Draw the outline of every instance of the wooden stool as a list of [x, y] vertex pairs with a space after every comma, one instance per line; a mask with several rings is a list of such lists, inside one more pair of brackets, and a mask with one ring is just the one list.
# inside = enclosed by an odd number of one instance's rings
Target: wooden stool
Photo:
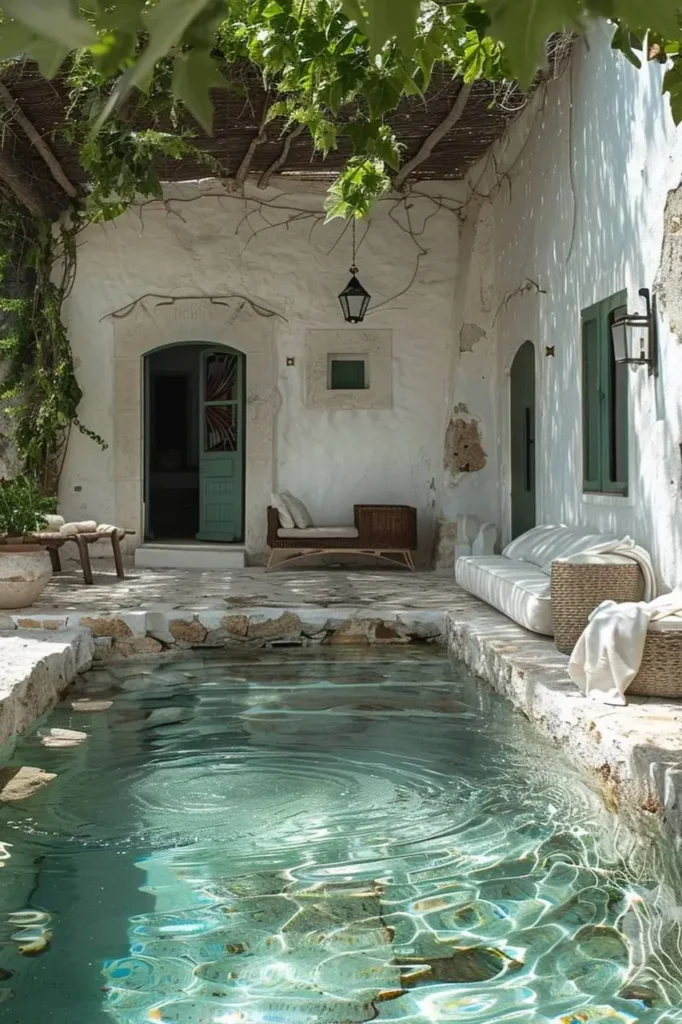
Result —
[[34, 534], [31, 539], [44, 546], [49, 551], [53, 572], [62, 572], [59, 550], [68, 542], [75, 542], [77, 547], [85, 585], [93, 585], [93, 577], [88, 545], [107, 539], [111, 541], [117, 576], [121, 579], [125, 578], [120, 542], [126, 535], [133, 534], [133, 530], [118, 529], [109, 533], [90, 532], [86, 533], [65, 535], [58, 532], [42, 532]]

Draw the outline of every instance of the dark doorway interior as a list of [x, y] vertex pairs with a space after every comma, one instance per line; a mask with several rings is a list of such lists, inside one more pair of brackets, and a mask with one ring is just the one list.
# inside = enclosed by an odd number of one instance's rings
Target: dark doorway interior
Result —
[[199, 528], [199, 378], [200, 346], [182, 345], [164, 349], [147, 356], [147, 388], [148, 402], [146, 440], [147, 483], [146, 494], [146, 537], [151, 540], [189, 540], [194, 538]]

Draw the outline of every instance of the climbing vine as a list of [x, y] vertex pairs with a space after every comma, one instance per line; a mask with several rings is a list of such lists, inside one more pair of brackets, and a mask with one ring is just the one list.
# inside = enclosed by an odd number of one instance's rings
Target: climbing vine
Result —
[[27, 473], [37, 481], [45, 495], [56, 493], [70, 431], [74, 427], [105, 449], [105, 441], [84, 425], [77, 416], [82, 392], [77, 382], [68, 338], [61, 316], [62, 304], [72, 287], [76, 264], [76, 237], [79, 225], [77, 220], [54, 231], [52, 223], [31, 217], [4, 199], [0, 205], [0, 235], [4, 252], [0, 260], [0, 269], [4, 294], [0, 301], [4, 329], [0, 342], [0, 358], [6, 366], [6, 373], [0, 384], [0, 397], [13, 423], [12, 441]]

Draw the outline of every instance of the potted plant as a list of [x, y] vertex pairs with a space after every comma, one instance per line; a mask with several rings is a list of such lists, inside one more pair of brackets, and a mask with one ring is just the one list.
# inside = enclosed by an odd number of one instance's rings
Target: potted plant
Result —
[[34, 603], [46, 587], [52, 572], [50, 559], [47, 550], [32, 536], [46, 527], [46, 514], [55, 511], [56, 499], [44, 497], [35, 480], [25, 475], [10, 481], [0, 481], [0, 609], [14, 609], [27, 607]]

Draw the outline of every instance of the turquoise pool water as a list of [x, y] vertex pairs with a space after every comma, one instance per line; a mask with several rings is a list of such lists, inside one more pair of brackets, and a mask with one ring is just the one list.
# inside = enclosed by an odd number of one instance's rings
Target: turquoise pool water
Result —
[[[28, 800], [0, 807], [0, 839], [8, 856], [0, 870], [0, 1018], [19, 1024], [347, 1024], [373, 1020], [420, 1024], [431, 1021], [593, 1023], [682, 1021], [682, 950], [676, 893], [647, 862], [574, 768], [501, 700], [437, 654], [365, 652], [330, 655], [292, 653], [117, 666], [91, 675], [41, 726], [84, 730], [89, 737], [73, 748], [45, 748], [38, 731], [20, 740], [10, 762], [55, 772], [58, 778]], [[106, 712], [74, 713], [70, 701], [84, 695], [114, 702]]]

